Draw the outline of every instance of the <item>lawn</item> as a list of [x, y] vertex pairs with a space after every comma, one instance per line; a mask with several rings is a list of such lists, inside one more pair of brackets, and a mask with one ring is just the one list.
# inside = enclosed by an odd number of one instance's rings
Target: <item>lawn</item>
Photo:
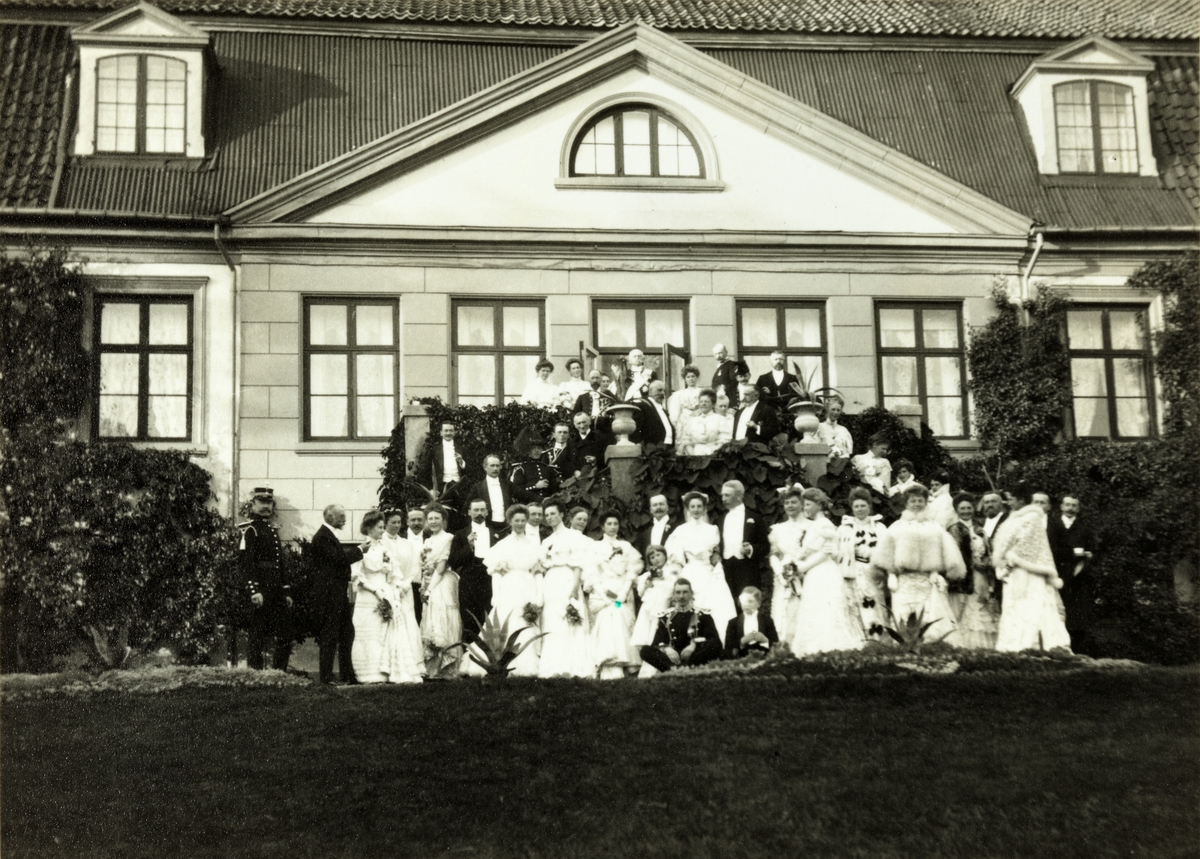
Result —
[[8, 857], [507, 857], [1049, 857], [1194, 857], [1200, 836], [1200, 675], [1193, 669], [1148, 669], [1030, 677], [1017, 675], [679, 682], [451, 682], [408, 688], [185, 689], [153, 695], [112, 693], [7, 701], [1, 710], [2, 853]]

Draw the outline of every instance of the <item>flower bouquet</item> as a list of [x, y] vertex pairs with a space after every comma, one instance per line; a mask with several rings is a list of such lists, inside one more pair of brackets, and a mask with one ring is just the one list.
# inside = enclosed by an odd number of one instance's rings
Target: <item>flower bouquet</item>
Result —
[[797, 597], [801, 597], [801, 589], [803, 582], [803, 575], [799, 570], [795, 562], [788, 562], [783, 567], [781, 575], [785, 583], [793, 595]]
[[389, 600], [380, 596], [376, 609], [384, 622], [390, 622], [393, 618], [393, 608]]
[[538, 623], [541, 613], [541, 608], [532, 603], [526, 603], [523, 609], [522, 618], [527, 624], [534, 625]]
[[583, 617], [579, 609], [573, 600], [567, 605], [564, 617], [568, 624], [572, 626], [578, 626], [582, 625]]

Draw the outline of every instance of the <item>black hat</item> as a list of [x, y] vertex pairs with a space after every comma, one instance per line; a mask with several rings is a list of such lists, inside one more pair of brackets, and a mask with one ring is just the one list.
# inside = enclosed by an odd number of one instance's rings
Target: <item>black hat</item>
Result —
[[254, 488], [251, 496], [252, 500], [265, 500], [274, 501], [273, 489], [268, 486], [260, 486]]

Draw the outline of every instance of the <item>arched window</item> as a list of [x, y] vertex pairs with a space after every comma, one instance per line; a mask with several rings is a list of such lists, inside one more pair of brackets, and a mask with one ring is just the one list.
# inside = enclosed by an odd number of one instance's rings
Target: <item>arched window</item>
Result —
[[153, 55], [126, 54], [101, 58], [97, 63], [96, 152], [184, 154], [186, 147], [186, 88], [187, 64], [181, 60]]
[[1059, 84], [1054, 87], [1054, 97], [1059, 169], [1063, 173], [1137, 174], [1139, 170], [1137, 140], [1134, 112], [1133, 91], [1131, 87], [1103, 81], [1084, 81]]
[[649, 104], [625, 104], [600, 112], [584, 126], [573, 142], [570, 157], [570, 177], [608, 176], [613, 177], [671, 177], [704, 179], [706, 175], [703, 153], [694, 136], [680, 122], [660, 108]]

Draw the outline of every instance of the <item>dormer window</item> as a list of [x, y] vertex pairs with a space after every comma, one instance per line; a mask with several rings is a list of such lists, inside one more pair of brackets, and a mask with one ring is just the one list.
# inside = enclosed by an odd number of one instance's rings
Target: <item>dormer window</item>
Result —
[[1056, 85], [1054, 95], [1059, 167], [1061, 173], [1137, 174], [1138, 170], [1138, 152], [1132, 87], [1101, 81], [1075, 81]]
[[79, 118], [74, 149], [76, 155], [166, 156], [200, 158], [205, 154], [202, 126], [206, 52], [209, 44], [209, 35], [143, 1], [71, 32], [80, 54]]
[[1023, 111], [1042, 175], [1051, 176], [1062, 174], [1078, 176], [1140, 176], [1157, 178], [1157, 166], [1152, 152], [1149, 125], [1147, 75], [1155, 68], [1151, 61], [1104, 38], [1090, 37], [1060, 48], [1034, 61], [1014, 84], [1012, 92]]
[[185, 154], [186, 148], [187, 64], [181, 60], [154, 55], [144, 56], [127, 54], [100, 58], [97, 68], [96, 152]]

